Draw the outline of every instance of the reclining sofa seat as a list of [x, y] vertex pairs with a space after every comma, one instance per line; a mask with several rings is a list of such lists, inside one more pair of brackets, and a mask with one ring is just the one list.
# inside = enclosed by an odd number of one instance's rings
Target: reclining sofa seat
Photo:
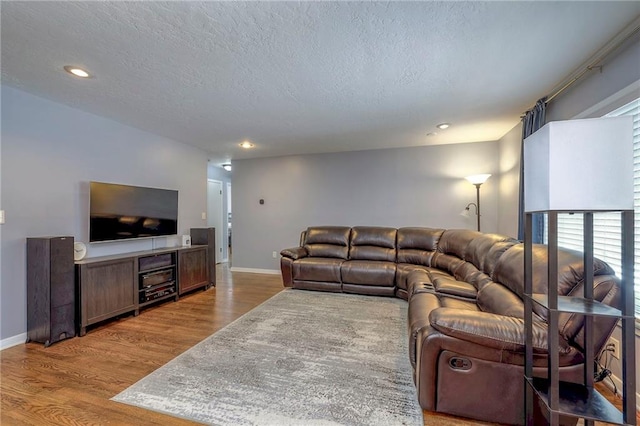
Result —
[[[419, 402], [423, 409], [505, 424], [521, 424], [523, 420], [524, 310], [523, 298], [524, 282], [524, 245], [508, 237], [465, 230], [446, 230], [427, 228], [401, 228], [396, 231], [395, 284], [389, 287], [392, 249], [389, 244], [393, 234], [392, 228], [361, 227], [311, 227], [302, 233], [300, 247], [283, 250], [281, 263], [284, 285], [288, 287], [373, 294], [395, 295], [408, 300], [409, 357], [413, 367]], [[581, 382], [583, 369], [583, 317], [575, 314], [561, 314], [559, 323], [561, 380]], [[559, 282], [558, 295], [582, 295], [585, 274], [581, 253], [560, 249], [558, 265]], [[609, 265], [596, 259], [594, 263], [594, 299], [617, 308], [621, 305], [620, 285]], [[534, 376], [546, 376], [547, 313], [544, 308], [534, 304]], [[534, 244], [533, 287], [535, 293], [546, 293], [547, 247]], [[599, 317], [594, 319], [594, 356], [602, 349], [616, 324], [616, 318]], [[355, 251], [350, 251], [356, 235]]]
[[436, 252], [439, 241], [445, 229], [420, 228], [416, 227], [398, 228], [397, 238], [396, 296], [405, 300], [408, 300], [408, 286], [409, 276], [415, 272], [421, 272], [428, 277], [428, 272], [432, 259]]
[[351, 227], [336, 227], [312, 227], [302, 234], [300, 247], [282, 251], [281, 266], [285, 286], [301, 289], [327, 291], [342, 291], [341, 272], [341, 266], [348, 258]]

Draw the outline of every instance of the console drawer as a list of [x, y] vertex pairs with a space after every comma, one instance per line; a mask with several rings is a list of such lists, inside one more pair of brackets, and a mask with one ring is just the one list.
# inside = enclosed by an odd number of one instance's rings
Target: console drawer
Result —
[[174, 259], [174, 253], [167, 253], [163, 254], [141, 257], [139, 259], [139, 272], [165, 267], [171, 266], [175, 264]]

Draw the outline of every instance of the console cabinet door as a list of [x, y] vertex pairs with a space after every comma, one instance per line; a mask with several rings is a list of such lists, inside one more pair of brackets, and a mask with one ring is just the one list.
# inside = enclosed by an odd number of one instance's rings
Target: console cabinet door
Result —
[[79, 276], [79, 283], [81, 310], [81, 335], [84, 334], [86, 326], [115, 316], [123, 313], [135, 310], [137, 307], [136, 258], [130, 258], [80, 265]]
[[179, 290], [180, 295], [191, 290], [209, 285], [208, 260], [207, 247], [199, 247], [197, 248], [180, 250], [178, 260], [179, 272], [178, 276]]

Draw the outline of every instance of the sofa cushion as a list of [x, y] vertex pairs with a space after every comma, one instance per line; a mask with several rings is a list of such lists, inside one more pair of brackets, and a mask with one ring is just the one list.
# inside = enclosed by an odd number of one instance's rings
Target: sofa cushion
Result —
[[443, 229], [412, 227], [398, 228], [397, 235], [397, 259], [398, 263], [409, 263], [419, 265], [430, 266], [430, 260], [437, 247], [439, 239], [444, 231]]
[[310, 257], [326, 257], [348, 259], [348, 248], [351, 231], [350, 227], [326, 226], [320, 226], [318, 227], [309, 227], [305, 234], [305, 240], [304, 247]]
[[514, 244], [518, 241], [509, 237], [497, 234], [482, 234], [471, 241], [468, 246], [465, 255], [465, 260], [466, 260], [474, 264], [478, 269], [483, 270], [485, 262], [491, 248], [498, 242], [513, 242]]
[[392, 262], [364, 260], [350, 260], [342, 262], [341, 269], [342, 284], [354, 284], [378, 286], [395, 287], [396, 264]]
[[446, 272], [452, 275], [455, 273], [456, 269], [460, 267], [466, 263], [464, 260], [454, 255], [437, 252], [433, 257], [431, 261], [431, 266], [436, 269]]
[[[504, 285], [522, 298], [524, 290], [524, 244], [517, 244], [506, 251], [500, 258], [494, 271], [493, 280]], [[584, 279], [583, 254], [575, 251], [559, 248], [558, 253], [558, 295], [566, 295], [579, 283]], [[533, 293], [547, 293], [547, 249], [545, 245], [534, 244], [532, 252], [533, 258]], [[603, 275], [614, 275], [614, 271], [605, 263], [598, 259], [594, 259], [594, 276]]]
[[467, 248], [471, 241], [477, 237], [482, 235], [482, 233], [475, 231], [464, 229], [453, 229], [449, 230], [445, 230], [442, 235], [438, 243], [438, 252], [453, 255], [461, 259], [466, 259], [466, 254]]
[[[505, 251], [496, 264], [493, 276], [493, 281], [498, 282], [508, 288], [522, 299], [524, 291], [524, 244], [517, 244]], [[575, 251], [559, 248], [558, 253], [558, 285], [557, 289], [558, 295], [567, 295], [574, 287], [582, 282], [584, 278], [583, 254]], [[532, 285], [533, 293], [547, 293], [547, 251], [547, 246], [534, 243], [532, 252], [533, 276]], [[598, 259], [594, 259], [594, 276], [603, 275], [613, 275], [614, 271], [605, 263]], [[545, 319], [548, 317], [546, 309], [534, 302], [533, 307], [534, 312]], [[560, 323], [561, 328], [565, 325]]]
[[331, 258], [307, 257], [295, 261], [293, 264], [293, 280], [302, 281], [330, 282], [341, 283], [340, 267], [344, 260]]
[[486, 274], [477, 268], [473, 263], [469, 262], [465, 262], [456, 268], [453, 274], [456, 280], [466, 282], [472, 285], [476, 289], [480, 289], [487, 283], [491, 281], [491, 277]]
[[396, 261], [396, 237], [397, 231], [395, 228], [375, 227], [363, 227], [352, 227], [349, 255], [349, 260], [368, 260], [394, 262]]
[[[593, 298], [598, 301], [607, 305], [618, 309], [622, 309], [622, 293], [619, 278], [609, 275], [601, 275], [594, 277], [594, 283]], [[560, 329], [561, 335], [569, 341], [584, 349], [584, 323], [583, 316], [573, 313], [560, 313], [559, 318], [559, 323], [563, 325]], [[604, 346], [609, 337], [607, 330], [612, 330], [619, 319], [615, 317], [595, 316], [593, 322], [593, 326], [595, 331], [594, 336], [600, 336], [600, 340], [594, 342], [593, 348], [600, 348]], [[576, 297], [581, 297], [584, 293], [584, 280], [569, 293], [569, 296]]]
[[480, 311], [475, 301], [467, 300], [441, 294], [438, 295], [440, 302], [441, 307], [457, 309], [461, 309], [461, 310], [478, 312]]
[[481, 310], [490, 313], [514, 317], [520, 318], [524, 318], [524, 303], [519, 297], [507, 288], [500, 284], [491, 282], [478, 291], [477, 298], [477, 304]]
[[517, 240], [506, 241], [498, 242], [492, 245], [484, 259], [484, 263], [481, 269], [489, 276], [492, 276], [496, 265], [503, 253], [514, 245], [519, 243]]

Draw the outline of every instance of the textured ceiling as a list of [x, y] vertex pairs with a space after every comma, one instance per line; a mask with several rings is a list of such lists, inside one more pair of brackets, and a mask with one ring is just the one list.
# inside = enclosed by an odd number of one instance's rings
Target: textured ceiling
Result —
[[[9, 2], [1, 2], [1, 83], [207, 150], [213, 162], [255, 157], [495, 140], [501, 137], [519, 121], [518, 117], [640, 14], [639, 2]], [[95, 76], [87, 80], [72, 78], [61, 69], [68, 64], [83, 66]], [[256, 144], [255, 150], [243, 151], [237, 144], [247, 138]], [[452, 122], [452, 128], [442, 132], [434, 128], [440, 122]]]

